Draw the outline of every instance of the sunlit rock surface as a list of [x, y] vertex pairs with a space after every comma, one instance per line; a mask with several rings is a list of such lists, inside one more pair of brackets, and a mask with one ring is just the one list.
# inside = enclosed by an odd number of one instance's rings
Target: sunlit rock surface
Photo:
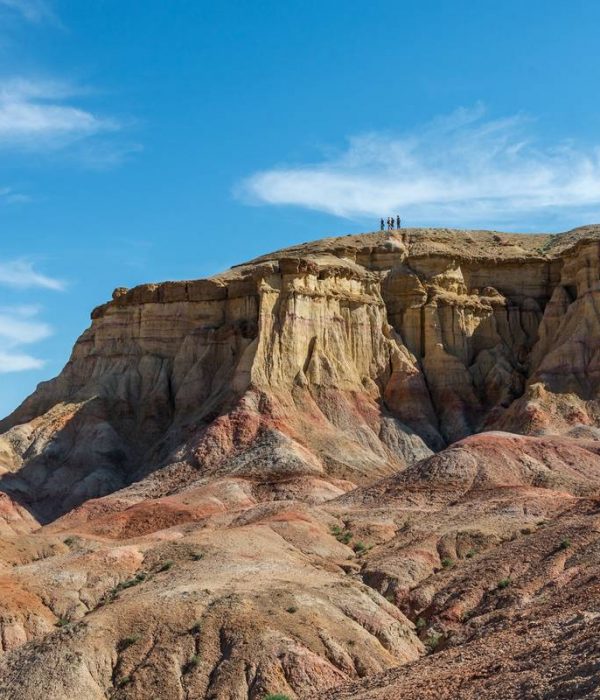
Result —
[[[152, 284], [115, 290], [112, 301], [92, 311], [92, 324], [79, 339], [62, 374], [43, 385], [0, 425], [0, 587], [0, 698], [262, 698], [270, 691], [297, 697], [384, 697], [388, 685], [398, 697], [428, 697], [413, 675], [401, 682], [389, 669], [407, 664], [435, 677], [440, 644], [440, 670], [478, 635], [511, 649], [507, 631], [524, 609], [562, 624], [580, 609], [540, 593], [556, 575], [579, 591], [598, 566], [594, 536], [600, 481], [600, 227], [590, 226], [559, 235], [416, 229], [325, 239], [269, 254], [206, 280]], [[472, 697], [520, 697], [508, 681], [493, 695], [474, 683]], [[558, 565], [545, 565], [548, 552], [565, 540]], [[478, 659], [466, 655], [465, 672], [476, 674]], [[501, 577], [510, 581], [500, 599], [494, 592]], [[573, 559], [563, 556], [573, 540]], [[595, 603], [584, 614], [595, 620]]]

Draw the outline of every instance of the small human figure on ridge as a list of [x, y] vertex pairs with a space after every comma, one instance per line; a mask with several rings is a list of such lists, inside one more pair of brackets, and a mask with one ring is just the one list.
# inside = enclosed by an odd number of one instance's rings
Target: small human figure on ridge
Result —
[[384, 217], [380, 218], [380, 230], [384, 231], [400, 230], [401, 228], [401, 219], [399, 215], [396, 215], [396, 217], [392, 216], [388, 216], [384, 222]]

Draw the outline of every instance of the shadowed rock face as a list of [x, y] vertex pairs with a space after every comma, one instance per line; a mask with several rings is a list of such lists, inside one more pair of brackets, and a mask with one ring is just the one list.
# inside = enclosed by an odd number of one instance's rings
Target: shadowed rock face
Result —
[[532, 236], [439, 230], [407, 230], [394, 235], [372, 234], [325, 240], [275, 253], [208, 280], [158, 284], [114, 291], [113, 301], [93, 311], [92, 325], [76, 343], [71, 359], [59, 377], [41, 386], [14, 414], [0, 423], [0, 464], [6, 472], [2, 486], [46, 521], [88, 499], [109, 493], [169, 463], [191, 464], [197, 477], [228, 469], [251, 471], [260, 460], [257, 476], [265, 475], [263, 452], [277, 446], [277, 473], [292, 479], [320, 478], [337, 490], [391, 472], [474, 432], [496, 426], [525, 433], [564, 432], [578, 425], [594, 430], [599, 426], [600, 332], [598, 312], [600, 228], [588, 227], [560, 236]]
[[[62, 374], [43, 385], [0, 425], [0, 585], [7, 594], [0, 605], [1, 697], [252, 698], [277, 690], [295, 698], [331, 691], [359, 678], [374, 677], [373, 685], [350, 687], [344, 697], [370, 697], [398, 678], [379, 674], [403, 663], [435, 669], [434, 656], [419, 660], [437, 634], [447, 647], [471, 643], [475, 618], [491, 640], [498, 631], [492, 612], [498, 600], [487, 593], [508, 557], [545, 557], [550, 544], [510, 546], [523, 531], [548, 520], [563, 539], [592, 521], [600, 484], [600, 227], [591, 226], [554, 236], [416, 229], [327, 239], [270, 254], [207, 280], [174, 282], [115, 290], [112, 301], [92, 311], [92, 326], [80, 337]], [[516, 565], [507, 573], [531, 589], [529, 568]], [[518, 600], [504, 600], [507, 626], [516, 607], [531, 602], [524, 592]], [[473, 591], [455, 566], [459, 560], [472, 569]], [[592, 556], [572, 579], [579, 582], [597, 565]], [[424, 697], [409, 684], [401, 686], [402, 697]], [[546, 582], [554, 569], [541, 567]], [[53, 632], [56, 621], [71, 621]]]

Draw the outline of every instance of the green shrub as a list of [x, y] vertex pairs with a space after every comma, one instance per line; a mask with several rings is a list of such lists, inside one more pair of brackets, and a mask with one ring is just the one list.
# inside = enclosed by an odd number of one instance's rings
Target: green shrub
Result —
[[350, 531], [346, 531], [342, 533], [336, 538], [342, 543], [348, 545], [350, 542], [352, 538], [352, 534]]
[[158, 569], [158, 572], [163, 572], [167, 571], [171, 569], [173, 565], [173, 561], [171, 560], [167, 560], [160, 565]]
[[473, 558], [475, 556], [476, 552], [476, 550], [474, 549], [469, 549], [471, 550], [467, 551], [466, 555], [465, 555], [467, 559]]
[[55, 626], [61, 628], [67, 626], [70, 622], [67, 618], [61, 617], [60, 617], [55, 624]]
[[295, 606], [291, 606], [287, 608], [287, 612], [291, 614], [293, 614], [297, 612], [298, 608]]
[[124, 676], [119, 682], [119, 687], [124, 687], [131, 683], [132, 681], [131, 677], [129, 676]]
[[64, 545], [69, 546], [69, 547], [76, 543], [76, 538], [71, 536], [70, 536], [63, 540]]
[[339, 525], [335, 525], [330, 528], [331, 534], [340, 542], [344, 544], [349, 544], [352, 538], [352, 533], [348, 530], [342, 529]]
[[116, 591], [124, 590], [137, 585], [144, 581], [146, 577], [144, 573], [140, 573], [133, 578], [120, 582], [115, 588]]
[[106, 604], [113, 602], [119, 597], [118, 594], [122, 591], [140, 584], [148, 578], [148, 574], [144, 572], [138, 572], [135, 577], [120, 582], [111, 589], [106, 592], [98, 602], [97, 607], [101, 607]]
[[500, 591], [501, 590], [508, 588], [511, 584], [511, 582], [510, 578], [506, 578], [502, 579], [498, 582], [497, 587]]
[[426, 627], [427, 623], [427, 621], [421, 616], [419, 616], [416, 621], [415, 624], [417, 630], [422, 630]]
[[441, 632], [430, 631], [425, 642], [425, 644], [429, 651], [434, 651], [439, 645], [445, 636]]
[[559, 548], [560, 550], [564, 550], [568, 549], [571, 545], [571, 540], [568, 538], [564, 538], [560, 543]]
[[443, 568], [451, 568], [453, 565], [453, 560], [450, 558], [446, 557], [441, 560], [441, 564]]
[[269, 694], [264, 697], [264, 700], [291, 700], [289, 696], [282, 694], [276, 693], [274, 694]]
[[194, 552], [196, 553], [192, 553], [191, 558], [194, 561], [199, 561], [203, 559], [204, 558], [204, 554], [201, 552]]
[[123, 651], [138, 642], [140, 638], [139, 635], [131, 635], [120, 640], [118, 647], [118, 651]]
[[367, 551], [367, 547], [363, 542], [359, 541], [360, 542], [356, 542], [353, 546], [353, 549], [356, 554], [361, 554]]

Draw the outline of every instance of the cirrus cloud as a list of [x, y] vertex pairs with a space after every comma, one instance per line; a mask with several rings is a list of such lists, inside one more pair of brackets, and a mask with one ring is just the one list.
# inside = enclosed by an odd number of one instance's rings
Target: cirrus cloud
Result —
[[37, 318], [39, 310], [37, 307], [23, 306], [10, 308], [0, 308], [0, 373], [14, 372], [41, 368], [45, 364], [43, 360], [24, 352], [22, 346], [38, 342], [48, 337], [53, 333], [50, 326]]
[[34, 270], [32, 263], [25, 259], [20, 259], [3, 262], [0, 261], [0, 285], [4, 285], [16, 289], [25, 289], [34, 287], [58, 291], [65, 289], [65, 283], [58, 279], [45, 275]]
[[551, 216], [588, 215], [600, 205], [600, 147], [583, 149], [568, 141], [555, 144], [539, 144], [532, 135], [532, 120], [520, 115], [494, 120], [486, 119], [483, 106], [472, 109], [462, 109], [447, 117], [437, 119], [421, 128], [398, 135], [368, 133], [351, 138], [346, 148], [336, 155], [310, 165], [279, 166], [253, 174], [242, 183], [239, 192], [253, 204], [294, 205], [349, 218], [374, 217], [400, 212], [405, 220], [421, 224], [484, 224], [510, 222], [525, 218], [531, 222]]
[[99, 116], [85, 109], [67, 102], [79, 94], [75, 88], [60, 82], [35, 79], [11, 78], [0, 82], [0, 147], [36, 149], [45, 148], [59, 148], [82, 138], [93, 136], [102, 132], [118, 130], [119, 125], [116, 121]]
[[[0, 373], [7, 373], [37, 369], [44, 367], [45, 361], [29, 353], [26, 347], [44, 340], [53, 334], [53, 329], [49, 324], [40, 319], [40, 307], [36, 305], [17, 304], [13, 306], [0, 307]], [[10, 261], [0, 262], [0, 285], [19, 292], [31, 288], [56, 291], [62, 291], [66, 285], [59, 280], [36, 271], [30, 261], [22, 259]]]

